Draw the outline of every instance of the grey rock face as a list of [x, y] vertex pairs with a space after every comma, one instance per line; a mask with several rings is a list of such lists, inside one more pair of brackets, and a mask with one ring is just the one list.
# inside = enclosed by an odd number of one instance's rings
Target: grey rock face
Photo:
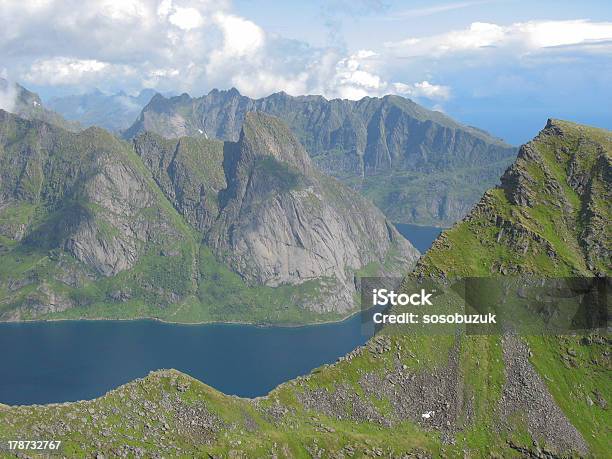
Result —
[[274, 286], [301, 284], [308, 281], [317, 281], [321, 290], [320, 301], [308, 306], [321, 311], [344, 312], [354, 307], [355, 273], [369, 263], [386, 264], [391, 271], [398, 274], [411, 267], [419, 254], [395, 229], [372, 204], [334, 179], [320, 172], [297, 139], [279, 119], [259, 113], [249, 113], [246, 118], [238, 141], [221, 144], [212, 140], [182, 138], [178, 140], [165, 140], [151, 133], [144, 134], [134, 140], [135, 148], [168, 198], [195, 228], [202, 232], [204, 239], [220, 259], [251, 284]]
[[302, 283], [311, 279], [328, 278], [334, 285], [337, 304], [334, 309], [344, 311], [352, 308], [355, 289], [354, 272], [372, 262], [382, 263], [392, 249], [396, 250], [395, 258], [404, 268], [412, 266], [418, 256], [418, 251], [400, 235], [376, 208], [332, 178], [326, 177], [315, 169], [305, 151], [289, 131], [278, 120], [262, 114], [248, 114], [239, 142], [227, 144], [224, 165], [228, 186], [220, 195], [221, 209], [217, 219], [206, 239], [220, 257], [248, 281], [273, 286]]
[[[83, 193], [88, 201], [96, 207], [97, 218], [88, 215], [78, 222], [75, 229], [65, 242], [65, 248], [79, 260], [92, 267], [102, 275], [111, 276], [132, 267], [139, 257], [142, 247], [150, 237], [151, 233], [161, 229], [157, 223], [149, 221], [141, 216], [144, 209], [154, 206], [154, 198], [143, 179], [129, 167], [110, 158], [98, 160], [99, 171], [84, 186]], [[105, 225], [112, 229], [105, 231]]]

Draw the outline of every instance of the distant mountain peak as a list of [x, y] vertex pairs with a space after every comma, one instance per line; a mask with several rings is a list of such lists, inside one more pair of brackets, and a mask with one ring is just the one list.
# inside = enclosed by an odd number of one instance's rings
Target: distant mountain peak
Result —
[[10, 106], [4, 107], [10, 109], [10, 112], [29, 120], [41, 120], [63, 128], [67, 130], [75, 132], [81, 129], [79, 123], [73, 121], [69, 121], [56, 112], [45, 107], [39, 95], [30, 91], [21, 85], [17, 83], [10, 82], [0, 77], [0, 90], [10, 91], [11, 100]]
[[85, 126], [97, 125], [114, 132], [119, 132], [128, 127], [135, 120], [142, 109], [152, 98], [157, 92], [151, 89], [144, 89], [137, 95], [131, 95], [123, 90], [113, 93], [108, 93], [95, 88], [94, 90], [84, 94], [72, 95], [54, 98], [49, 101], [49, 106], [67, 118], [78, 122]]

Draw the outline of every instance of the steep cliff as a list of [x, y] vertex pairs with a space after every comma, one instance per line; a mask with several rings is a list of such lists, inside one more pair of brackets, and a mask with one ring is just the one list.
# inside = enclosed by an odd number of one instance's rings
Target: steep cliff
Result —
[[331, 283], [338, 284], [317, 308], [328, 310], [342, 304], [345, 311], [353, 307], [357, 271], [374, 262], [386, 267], [391, 272], [398, 273], [417, 259], [418, 253], [397, 231], [373, 205], [335, 180], [317, 171], [303, 147], [278, 119], [263, 114], [251, 113], [246, 116], [239, 142], [226, 142], [224, 164], [227, 187], [220, 195], [220, 213], [206, 238], [209, 244], [226, 263], [250, 281], [270, 285], [293, 284], [323, 276]]
[[145, 131], [152, 131], [168, 138], [190, 135], [237, 141], [246, 112], [259, 111], [281, 118], [288, 125], [320, 169], [336, 177], [369, 197], [394, 221], [411, 223], [449, 225], [463, 216], [487, 188], [496, 184], [500, 175], [515, 157], [515, 149], [484, 132], [458, 123], [441, 113], [428, 110], [403, 97], [364, 98], [358, 101], [342, 100], [327, 100], [320, 96], [292, 97], [282, 92], [256, 100], [240, 95], [236, 89], [228, 91], [214, 90], [200, 98], [191, 98], [186, 94], [168, 99], [157, 94], [144, 109], [136, 121], [124, 134], [129, 138]]

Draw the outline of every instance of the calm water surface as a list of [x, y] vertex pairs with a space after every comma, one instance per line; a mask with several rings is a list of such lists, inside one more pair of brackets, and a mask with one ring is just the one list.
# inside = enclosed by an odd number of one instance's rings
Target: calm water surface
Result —
[[96, 397], [120, 385], [160, 368], [176, 368], [226, 393], [249, 397], [263, 395], [282, 382], [308, 372], [321, 364], [331, 362], [365, 342], [368, 334], [363, 332], [359, 315], [340, 323], [291, 328], [215, 324], [207, 325], [179, 325], [148, 321], [79, 321], [0, 324], [0, 365], [2, 376], [0, 380], [0, 404], [27, 404], [71, 401]]
[[[371, 333], [362, 329], [361, 318], [357, 315], [339, 323], [293, 328], [214, 324], [208, 325], [186, 325], [166, 324], [153, 321], [79, 321], [0, 324], [0, 404], [40, 404], [93, 398], [156, 369], [176, 368], [228, 394], [251, 397], [264, 395], [280, 383], [304, 374], [325, 363], [330, 363], [365, 342]], [[441, 229], [398, 225], [398, 229], [423, 253], [439, 233]]]
[[421, 226], [406, 224], [399, 224], [395, 224], [398, 231], [406, 238], [422, 253], [423, 253], [430, 248], [433, 242], [444, 229], [435, 227]]

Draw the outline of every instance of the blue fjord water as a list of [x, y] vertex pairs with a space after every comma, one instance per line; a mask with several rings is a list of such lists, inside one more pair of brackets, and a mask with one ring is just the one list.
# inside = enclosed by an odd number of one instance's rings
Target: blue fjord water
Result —
[[70, 401], [94, 398], [120, 385], [160, 368], [176, 368], [226, 393], [249, 397], [263, 395], [282, 382], [308, 372], [321, 364], [334, 361], [340, 356], [363, 344], [367, 338], [361, 331], [360, 316], [354, 316], [341, 323], [302, 327], [262, 327], [224, 324], [188, 325], [167, 324], [149, 320], [129, 321], [77, 321], [0, 324], [0, 347], [3, 351], [1, 356], [0, 403], [11, 404], [36, 404]]
[[[338, 323], [299, 327], [263, 327], [224, 324], [192, 325], [169, 324], [146, 320], [132, 321], [75, 321], [20, 323], [0, 323], [0, 403], [15, 405], [52, 403], [94, 398], [120, 385], [160, 368], [176, 368], [228, 394], [250, 397], [264, 395], [280, 383], [304, 374], [325, 363], [330, 363], [365, 342], [371, 333], [363, 329], [359, 315]], [[426, 251], [441, 229], [398, 224], [399, 231], [408, 237], [421, 252]]]
[[428, 250], [431, 246], [433, 242], [443, 230], [443, 228], [432, 227], [407, 224], [395, 224], [397, 230], [406, 238], [422, 253]]

